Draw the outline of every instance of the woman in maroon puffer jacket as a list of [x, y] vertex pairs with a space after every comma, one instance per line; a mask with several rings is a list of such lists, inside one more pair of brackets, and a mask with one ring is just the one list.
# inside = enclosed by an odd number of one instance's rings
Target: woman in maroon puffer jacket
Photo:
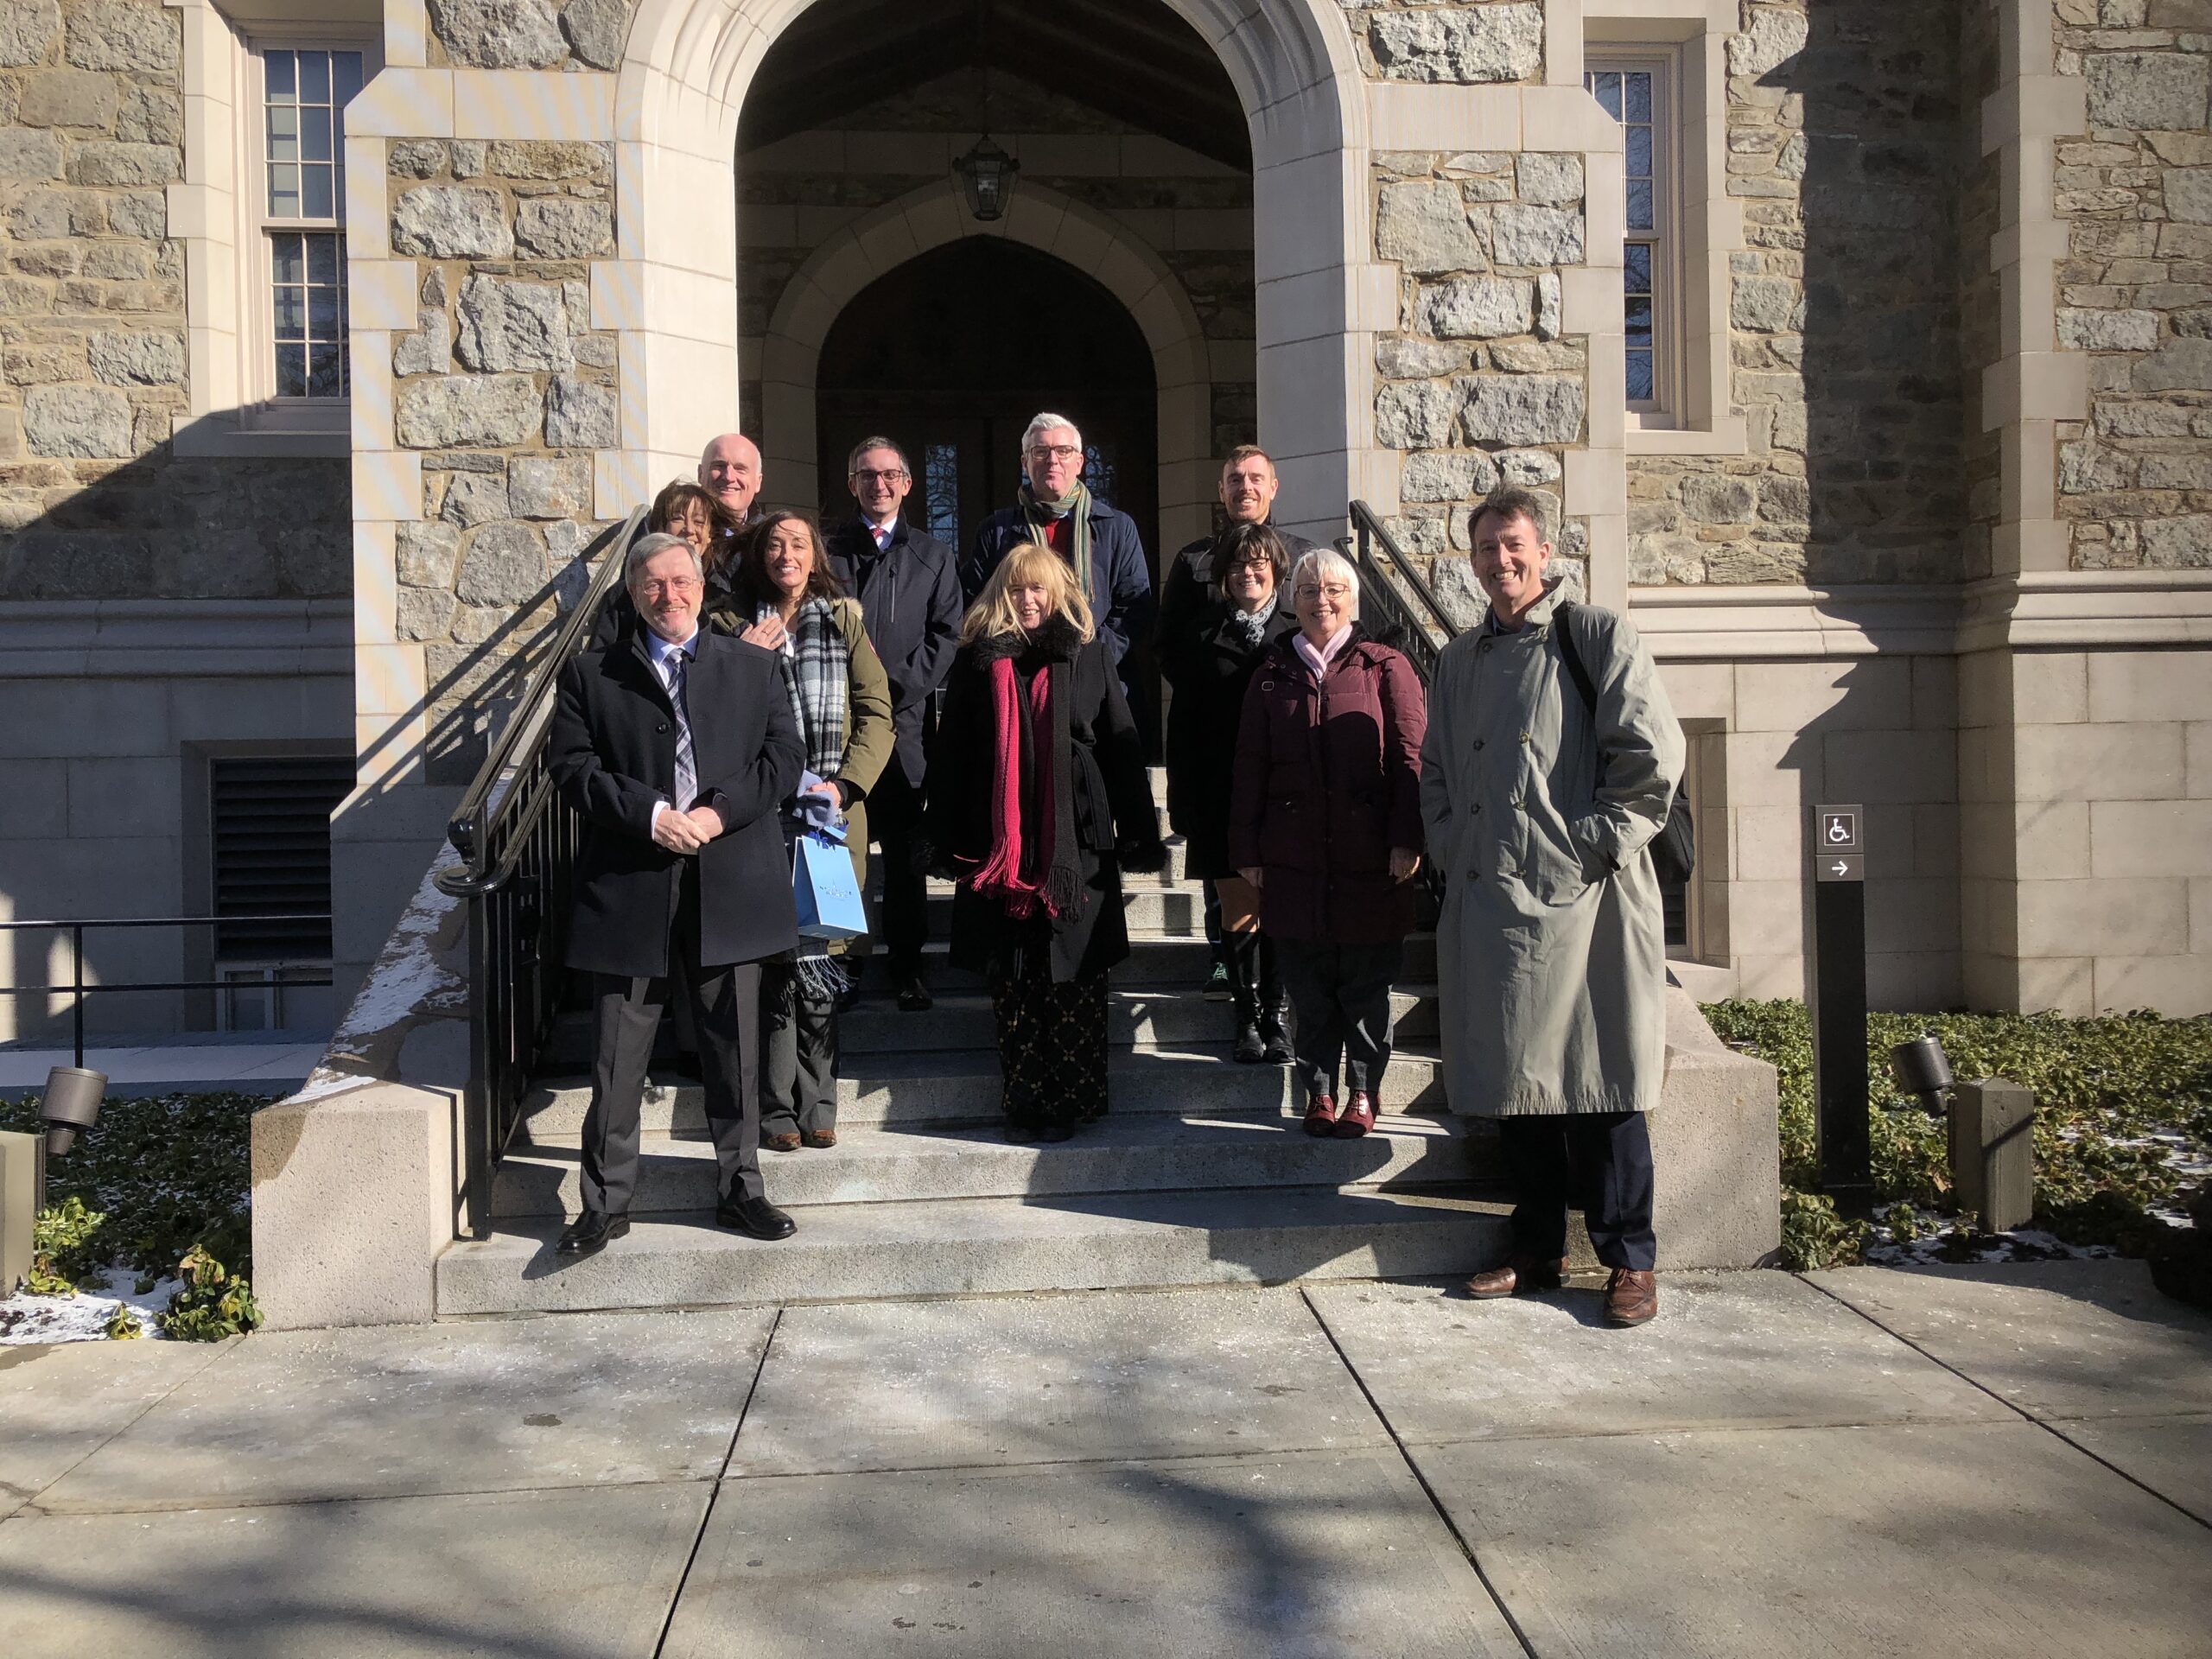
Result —
[[[1235, 765], [1230, 830], [1230, 860], [1262, 894], [1262, 930], [1274, 944], [1296, 1017], [1297, 1071], [1306, 1090], [1305, 1126], [1312, 1135], [1355, 1138], [1371, 1129], [1391, 1039], [1390, 991], [1414, 918], [1413, 881], [1424, 840], [1419, 806], [1420, 751], [1426, 728], [1425, 701], [1417, 677], [1403, 655], [1366, 634], [1357, 623], [1358, 576], [1341, 554], [1318, 548], [1300, 558], [1290, 580], [1300, 631], [1276, 643], [1254, 675], [1245, 701]], [[1339, 1116], [1334, 1089], [1339, 1057], [1345, 1062], [1345, 1106]]]

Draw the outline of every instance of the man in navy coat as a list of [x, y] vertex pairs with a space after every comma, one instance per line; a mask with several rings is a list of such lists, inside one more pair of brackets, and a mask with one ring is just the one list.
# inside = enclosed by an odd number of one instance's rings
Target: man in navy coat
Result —
[[585, 1256], [626, 1233], [638, 1172], [641, 1096], [661, 1014], [678, 986], [688, 999], [700, 1050], [707, 1116], [720, 1171], [716, 1222], [767, 1241], [790, 1236], [795, 1224], [766, 1198], [758, 1161], [759, 963], [797, 944], [788, 858], [775, 813], [799, 781], [804, 752], [775, 653], [700, 626], [705, 582], [697, 553], [678, 537], [652, 534], [626, 550], [626, 584], [639, 620], [608, 646], [583, 653], [563, 670], [548, 741], [549, 768], [563, 797], [584, 818], [566, 964], [593, 977], [594, 1084], [581, 1147], [582, 1215], [560, 1236], [559, 1255]]
[[1020, 443], [1024, 479], [1017, 505], [993, 513], [981, 526], [959, 575], [965, 600], [971, 604], [1008, 550], [1027, 541], [1050, 545], [1075, 565], [1099, 633], [1131, 696], [1133, 710], [1141, 705], [1128, 660], [1132, 645], [1152, 636], [1154, 606], [1149, 567], [1137, 525], [1128, 516], [1096, 500], [1081, 481], [1086, 456], [1080, 432], [1066, 417], [1046, 411], [1030, 422]]
[[890, 681], [895, 741], [893, 758], [869, 794], [869, 829], [883, 849], [880, 870], [883, 894], [878, 918], [888, 971], [903, 1011], [925, 1011], [933, 1005], [921, 968], [928, 928], [925, 878], [913, 863], [913, 843], [920, 830], [925, 798], [926, 726], [931, 696], [943, 683], [957, 648], [963, 607], [955, 550], [901, 514], [913, 480], [905, 452], [890, 438], [871, 435], [855, 447], [849, 459], [848, 483], [859, 512], [827, 533], [828, 564], [847, 592], [862, 605], [865, 629]]

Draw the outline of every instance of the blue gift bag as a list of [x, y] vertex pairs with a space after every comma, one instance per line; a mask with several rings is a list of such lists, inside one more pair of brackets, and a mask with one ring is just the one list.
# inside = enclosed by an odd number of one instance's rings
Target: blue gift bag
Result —
[[864, 907], [850, 854], [835, 841], [812, 832], [798, 835], [793, 842], [792, 890], [800, 937], [817, 940], [842, 940], [864, 936], [868, 931]]

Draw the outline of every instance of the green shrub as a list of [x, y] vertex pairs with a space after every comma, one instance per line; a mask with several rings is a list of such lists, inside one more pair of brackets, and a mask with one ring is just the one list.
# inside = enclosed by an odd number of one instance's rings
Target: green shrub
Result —
[[[156, 1279], [185, 1275], [188, 1286], [159, 1323], [171, 1335], [224, 1334], [250, 1327], [259, 1318], [250, 1292], [250, 1121], [270, 1096], [227, 1093], [117, 1098], [105, 1103], [97, 1126], [82, 1135], [69, 1154], [48, 1164], [48, 1208], [40, 1215], [37, 1264], [29, 1287], [40, 1294], [63, 1294], [102, 1268], [120, 1267], [137, 1272], [142, 1294]], [[0, 1102], [0, 1128], [39, 1133], [38, 1099]], [[183, 1271], [188, 1263], [200, 1277], [220, 1287], [196, 1287]], [[134, 1317], [127, 1334], [118, 1314], [110, 1335], [138, 1334]]]
[[34, 1222], [33, 1262], [26, 1287], [33, 1294], [65, 1296], [73, 1294], [79, 1282], [105, 1265], [101, 1245], [95, 1243], [107, 1220], [104, 1213], [89, 1210], [81, 1198], [73, 1195], [40, 1211]]
[[1803, 1272], [1860, 1262], [1868, 1230], [1866, 1224], [1840, 1217], [1832, 1199], [1786, 1186], [1782, 1192], [1781, 1265], [1792, 1271]]
[[[1938, 1037], [1961, 1080], [1996, 1075], [2024, 1085], [2036, 1094], [2036, 1221], [2072, 1243], [2112, 1244], [2133, 1252], [2155, 1234], [2145, 1206], [2171, 1200], [2180, 1184], [2163, 1148], [2139, 1143], [2152, 1132], [2178, 1132], [2201, 1156], [2212, 1152], [2212, 1017], [2168, 1020], [2151, 1011], [2078, 1020], [2044, 1014], [1870, 1014], [1867, 1052], [1873, 1180], [1878, 1201], [1944, 1208], [1950, 1195], [1945, 1126], [1897, 1091], [1887, 1063], [1892, 1046], [1925, 1032]], [[1704, 1010], [1717, 1035], [1777, 1066], [1780, 1095], [1782, 1173], [1786, 1186], [1810, 1193], [1819, 1187], [1815, 1151], [1813, 1055], [1809, 1013], [1802, 1001], [1779, 1001], [1709, 1004]]]
[[178, 1268], [184, 1283], [156, 1320], [163, 1332], [175, 1339], [213, 1342], [250, 1331], [260, 1323], [261, 1315], [245, 1281], [232, 1277], [221, 1263], [204, 1249], [196, 1246], [185, 1255]]

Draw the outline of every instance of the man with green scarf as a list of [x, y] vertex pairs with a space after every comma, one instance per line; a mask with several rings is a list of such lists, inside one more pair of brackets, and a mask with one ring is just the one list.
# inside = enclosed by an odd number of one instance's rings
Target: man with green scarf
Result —
[[995, 512], [984, 521], [959, 572], [964, 603], [972, 603], [1011, 547], [1031, 541], [1052, 547], [1071, 563], [1078, 576], [1099, 634], [1128, 690], [1134, 711], [1142, 707], [1128, 656], [1134, 640], [1150, 638], [1154, 619], [1154, 595], [1147, 559], [1137, 526], [1131, 518], [1094, 499], [1082, 481], [1086, 454], [1079, 430], [1065, 416], [1046, 411], [1030, 421], [1020, 442], [1024, 478], [1017, 506]]

